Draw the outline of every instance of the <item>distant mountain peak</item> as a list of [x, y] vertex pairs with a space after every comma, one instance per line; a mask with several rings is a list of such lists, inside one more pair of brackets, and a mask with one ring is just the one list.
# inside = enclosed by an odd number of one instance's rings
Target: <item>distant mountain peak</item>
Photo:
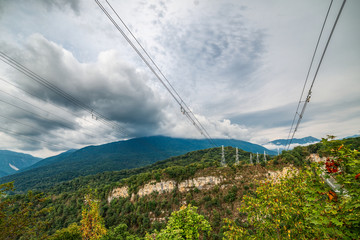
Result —
[[30, 166], [37, 162], [41, 160], [41, 158], [36, 158], [29, 154], [20, 153], [7, 150], [0, 150], [0, 177], [16, 173], [20, 170]]
[[[312, 143], [318, 142], [321, 140], [311, 136], [307, 136], [309, 137], [299, 138], [293, 138], [292, 143], [293, 144], [300, 144], [300, 145]], [[282, 146], [287, 145], [288, 141], [288, 139], [278, 139], [268, 142], [268, 144], [273, 144], [278, 146]]]

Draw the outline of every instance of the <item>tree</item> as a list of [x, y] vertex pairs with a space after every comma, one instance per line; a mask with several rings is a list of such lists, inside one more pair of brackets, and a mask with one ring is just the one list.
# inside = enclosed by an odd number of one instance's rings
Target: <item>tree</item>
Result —
[[0, 239], [44, 239], [47, 237], [46, 230], [48, 226], [48, 222], [43, 219], [45, 215], [52, 210], [44, 207], [44, 203], [47, 199], [41, 193], [35, 194], [31, 191], [24, 195], [11, 196], [7, 196], [6, 193], [14, 190], [13, 182], [8, 182], [10, 183], [0, 184]]
[[101, 239], [102, 236], [106, 234], [106, 229], [104, 225], [103, 220], [100, 215], [99, 212], [99, 201], [97, 200], [92, 199], [90, 195], [85, 195], [85, 206], [83, 207], [82, 214], [81, 226], [82, 238], [84, 240], [94, 240]]
[[60, 229], [62, 230], [57, 230], [53, 235], [49, 237], [49, 240], [80, 240], [82, 239], [81, 228], [77, 223], [72, 223], [66, 228]]
[[207, 235], [210, 235], [211, 227], [209, 223], [204, 217], [204, 216], [197, 213], [197, 208], [190, 205], [187, 206], [182, 206], [179, 211], [176, 211], [172, 213], [167, 224], [166, 228], [161, 230], [160, 233], [155, 233], [155, 236], [147, 235], [146, 239], [151, 239], [154, 237], [157, 239], [161, 240], [178, 239], [176, 240], [187, 239], [200, 239]]
[[101, 240], [139, 240], [140, 238], [135, 235], [133, 235], [128, 232], [128, 228], [126, 224], [119, 224], [119, 225], [115, 227], [110, 229], [107, 233]]
[[[303, 239], [357, 239], [360, 234], [360, 201], [359, 197], [360, 191], [360, 165], [359, 154], [357, 150], [349, 150], [344, 145], [338, 146], [332, 141], [330, 145], [327, 140], [323, 140], [323, 154], [328, 154], [328, 160], [324, 163], [314, 163], [309, 167], [305, 167], [301, 170], [294, 171], [276, 183], [269, 181], [259, 186], [256, 192], [256, 196], [244, 196], [240, 212], [247, 214], [247, 221], [251, 226], [246, 228], [238, 226], [232, 221], [226, 219], [227, 229], [225, 239]], [[336, 194], [323, 181], [328, 177], [324, 171], [335, 178], [341, 187], [340, 194]]]

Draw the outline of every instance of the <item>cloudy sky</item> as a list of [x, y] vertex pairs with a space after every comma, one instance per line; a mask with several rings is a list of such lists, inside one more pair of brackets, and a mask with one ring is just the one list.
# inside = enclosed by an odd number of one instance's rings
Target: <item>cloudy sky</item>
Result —
[[[202, 137], [181, 112], [180, 108], [94, 1], [86, 0], [0, 0], [0, 52], [4, 54], [0, 62], [0, 148], [30, 153], [36, 156], [45, 157], [68, 149], [142, 136], [159, 135], [192, 138]], [[287, 137], [315, 47], [330, 1], [326, 0], [315, 1], [261, 0], [224, 1], [208, 0], [139, 1], [109, 0], [116, 11], [151, 56], [173, 86], [213, 138], [233, 138], [259, 143]], [[360, 15], [360, 0], [348, 0], [338, 23], [315, 82], [311, 99], [296, 137], [312, 136], [320, 138], [330, 134], [343, 137], [360, 133]], [[3, 61], [5, 55], [10, 57], [81, 103], [88, 108], [83, 108], [30, 78]], [[315, 62], [316, 67], [342, 1], [334, 1]], [[309, 82], [315, 74], [311, 71]], [[105, 0], [99, 0], [108, 8]]]

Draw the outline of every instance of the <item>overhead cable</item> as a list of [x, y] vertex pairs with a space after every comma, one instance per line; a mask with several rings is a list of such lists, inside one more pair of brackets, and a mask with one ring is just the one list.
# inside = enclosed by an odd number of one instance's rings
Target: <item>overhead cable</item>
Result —
[[[49, 104], [54, 107], [58, 109], [68, 113], [76, 117], [80, 118], [85, 121], [91, 124], [94, 124], [94, 122], [92, 122], [85, 118], [81, 115], [76, 112], [72, 111], [70, 111], [67, 109], [63, 107], [61, 107], [51, 102], [48, 102], [42, 99], [43, 98], [39, 96], [32, 93], [31, 93], [23, 88], [8, 81], [1, 77], [0, 76], [0, 80], [10, 85], [23, 92], [27, 95], [34, 97], [43, 101], [47, 104]], [[101, 127], [105, 130], [109, 130], [102, 125], [99, 125], [99, 127]]]
[[33, 80], [47, 88], [53, 92], [59, 95], [70, 103], [96, 117], [97, 120], [119, 132], [124, 136], [128, 136], [126, 130], [118, 124], [115, 123], [109, 120], [103, 115], [96, 111], [92, 108], [75, 97], [58, 87], [48, 81], [44, 78], [38, 75], [15, 60], [3, 52], [0, 51], [0, 60], [19, 71]]
[[207, 131], [204, 127], [196, 117], [189, 107], [185, 103], [178, 93], [172, 85], [164, 75], [158, 66], [150, 56], [134, 35], [126, 25], [120, 17], [116, 11], [107, 0], [105, 0], [114, 13], [137, 43], [145, 54], [146, 58], [129, 38], [119, 25], [114, 19], [111, 15], [99, 1], [100, 0], [95, 0], [99, 7], [122, 35], [125, 39], [147, 66], [155, 76], [170, 94], [174, 99], [180, 107], [181, 111], [188, 119], [200, 133], [202, 135], [208, 140], [211, 145], [217, 146]]
[[323, 23], [320, 33], [318, 37], [317, 43], [313, 54], [309, 68], [307, 74], [303, 88], [301, 94], [294, 116], [291, 126], [288, 136], [286, 146], [288, 145], [290, 141], [290, 137], [295, 121], [296, 118], [299, 113], [298, 112], [300, 105], [302, 101], [303, 96], [307, 83], [314, 60], [322, 35], [323, 31], [327, 21], [330, 10], [332, 6], [333, 0], [331, 0], [330, 4], [327, 11], [326, 16]]
[[309, 90], [306, 98], [301, 112], [298, 119], [296, 126], [290, 139], [290, 141], [288, 138], [287, 150], [289, 149], [295, 134], [299, 126], [302, 119], [307, 105], [310, 101], [313, 86], [317, 76], [324, 57], [330, 41], [333, 34], [338, 21], [343, 9], [346, 2], [346, 0], [343, 0], [343, 2], [338, 13], [335, 21], [331, 30], [330, 34], [328, 38], [324, 49], [319, 62], [315, 73]]

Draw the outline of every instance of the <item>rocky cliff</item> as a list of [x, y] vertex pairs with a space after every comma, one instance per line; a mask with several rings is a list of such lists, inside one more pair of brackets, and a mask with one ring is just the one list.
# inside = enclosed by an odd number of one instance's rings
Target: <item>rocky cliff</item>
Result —
[[[174, 180], [156, 182], [152, 181], [146, 184], [141, 188], [140, 188], [136, 194], [141, 197], [148, 195], [154, 192], [163, 193], [170, 192], [177, 189], [181, 192], [186, 192], [192, 189], [197, 188], [200, 190], [208, 189], [212, 188], [216, 185], [220, 184], [224, 179], [219, 177], [211, 176], [204, 176], [190, 179], [177, 183]], [[112, 190], [108, 197], [109, 204], [113, 199], [122, 197], [124, 198], [129, 197], [129, 193], [127, 185], [122, 187], [116, 188]], [[132, 194], [131, 198], [134, 200], [135, 194]]]

